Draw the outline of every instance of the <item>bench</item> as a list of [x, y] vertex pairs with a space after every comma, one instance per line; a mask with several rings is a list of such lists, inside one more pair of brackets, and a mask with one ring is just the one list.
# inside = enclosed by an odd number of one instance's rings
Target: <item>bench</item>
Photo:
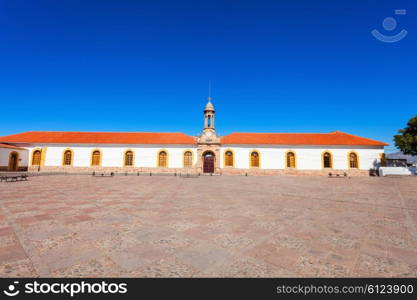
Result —
[[26, 174], [22, 174], [20, 175], [11, 175], [1, 176], [0, 178], [0, 182], [4, 181], [7, 182], [28, 181], [28, 175]]
[[113, 172], [109, 173], [99, 173], [93, 172], [92, 175], [94, 177], [113, 177], [114, 175], [114, 173]]
[[182, 178], [198, 178], [199, 176], [199, 174], [197, 173], [179, 173], [178, 176]]
[[348, 176], [346, 172], [340, 173], [335, 173], [329, 172], [328, 175], [329, 178], [336, 177], [342, 178], [343, 177], [347, 178]]

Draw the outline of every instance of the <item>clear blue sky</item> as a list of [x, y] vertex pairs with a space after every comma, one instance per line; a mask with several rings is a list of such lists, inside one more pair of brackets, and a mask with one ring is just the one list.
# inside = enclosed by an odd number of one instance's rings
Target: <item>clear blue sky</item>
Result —
[[[223, 135], [233, 132], [327, 132], [338, 130], [391, 143], [392, 137], [417, 111], [417, 1], [356, 0], [352, 1], [317, 0], [255, 1], [202, 1], [52, 0], [46, 1], [0, 0], [0, 85], [1, 117], [0, 136], [30, 130], [103, 131], [179, 131], [194, 135], [200, 131], [203, 125], [202, 110], [206, 103], [208, 80], [212, 80], [212, 93], [217, 111], [216, 128]], [[391, 44], [379, 42], [369, 33], [373, 28], [387, 34], [394, 34], [405, 28], [409, 33], [404, 40]], [[395, 17], [399, 26], [390, 33], [384, 30], [381, 23], [385, 17]], [[407, 15], [395, 16], [394, 9], [407, 9]]]

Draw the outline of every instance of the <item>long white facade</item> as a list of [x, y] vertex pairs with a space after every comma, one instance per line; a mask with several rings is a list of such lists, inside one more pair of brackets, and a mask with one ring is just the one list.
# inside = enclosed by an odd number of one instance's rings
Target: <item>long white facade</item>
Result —
[[[295, 169], [304, 170], [318, 170], [323, 169], [322, 154], [329, 151], [332, 155], [333, 169], [344, 170], [349, 170], [349, 160], [348, 156], [352, 151], [358, 155], [358, 169], [365, 170], [375, 168], [384, 152], [383, 148], [376, 146], [372, 148], [361, 146], [352, 147], [334, 146], [321, 147], [317, 146], [273, 146], [247, 145], [243, 146], [229, 145], [221, 145], [220, 150], [220, 163], [220, 168], [231, 168], [225, 166], [225, 151], [233, 151], [233, 168], [240, 169], [250, 169], [250, 154], [256, 150], [260, 155], [260, 164], [259, 169], [273, 170], [286, 169], [286, 154], [290, 151], [294, 153], [296, 162]], [[96, 150], [100, 151], [101, 157], [100, 167], [124, 167], [124, 152], [131, 150], [134, 154], [134, 160], [133, 167], [140, 168], [158, 168], [158, 153], [164, 150], [167, 154], [167, 168], [184, 168], [184, 153], [190, 150], [193, 154], [193, 168], [197, 162], [197, 149], [196, 145], [175, 146], [157, 145], [66, 145], [62, 146], [52, 145], [35, 145], [26, 148], [32, 157], [34, 149], [45, 151], [45, 157], [44, 166], [58, 167], [63, 165], [63, 155], [66, 150], [71, 150], [73, 154], [72, 167], [92, 167], [92, 153]], [[7, 159], [7, 155], [1, 155], [2, 160]], [[28, 159], [26, 153], [24, 157], [26, 164]], [[29, 166], [32, 166], [32, 161], [29, 161]]]

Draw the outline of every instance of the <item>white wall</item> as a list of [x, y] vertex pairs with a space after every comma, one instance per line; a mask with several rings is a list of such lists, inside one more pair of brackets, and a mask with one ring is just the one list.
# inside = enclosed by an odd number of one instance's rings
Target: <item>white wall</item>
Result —
[[7, 166], [8, 168], [9, 162], [9, 156], [11, 152], [17, 152], [19, 155], [19, 159], [18, 166], [23, 167], [27, 167], [28, 165], [28, 151], [24, 150], [18, 150], [6, 148], [0, 148], [0, 166]]
[[[62, 166], [63, 153], [66, 149], [70, 149], [74, 152], [73, 166], [78, 167], [91, 167], [91, 155], [94, 150], [101, 150], [102, 160], [101, 166], [106, 167], [123, 167], [124, 156], [125, 150], [130, 150], [134, 152], [134, 167], [157, 167], [157, 155], [162, 149], [168, 153], [168, 168], [183, 168], [183, 152], [190, 149], [193, 153], [193, 164], [195, 164], [197, 160], [196, 156], [197, 152], [195, 145], [184, 145], [164, 147], [164, 145], [85, 145], [72, 145], [68, 146], [52, 145], [44, 145], [46, 148], [46, 153], [45, 166]], [[31, 154], [34, 148], [40, 148], [43, 146], [28, 147]]]
[[322, 153], [329, 150], [333, 156], [333, 169], [348, 169], [348, 152], [355, 151], [359, 157], [359, 165], [360, 169], [367, 170], [375, 167], [374, 163], [379, 162], [380, 154], [384, 152], [383, 147], [369, 147], [357, 146], [349, 148], [345, 146], [331, 146], [327, 147], [311, 146], [265, 146], [261, 147], [256, 145], [239, 146], [229, 145], [222, 145], [220, 153], [221, 153], [220, 163], [222, 168], [224, 165], [224, 153], [229, 149], [234, 152], [234, 167], [239, 168], [246, 169], [250, 167], [250, 154], [253, 150], [257, 150], [260, 154], [260, 168], [265, 169], [285, 169], [285, 153], [290, 150], [296, 154], [296, 165], [297, 169], [303, 169], [307, 170], [322, 169]]

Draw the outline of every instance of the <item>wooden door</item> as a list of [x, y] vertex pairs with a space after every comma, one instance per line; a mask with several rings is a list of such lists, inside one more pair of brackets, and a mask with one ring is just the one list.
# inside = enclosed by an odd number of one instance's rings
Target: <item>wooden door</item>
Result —
[[207, 154], [209, 155], [204, 156], [203, 172], [206, 173], [214, 173], [214, 165], [215, 159], [213, 155]]
[[9, 170], [12, 171], [17, 171], [18, 169], [18, 154], [14, 152], [10, 154], [9, 159]]

